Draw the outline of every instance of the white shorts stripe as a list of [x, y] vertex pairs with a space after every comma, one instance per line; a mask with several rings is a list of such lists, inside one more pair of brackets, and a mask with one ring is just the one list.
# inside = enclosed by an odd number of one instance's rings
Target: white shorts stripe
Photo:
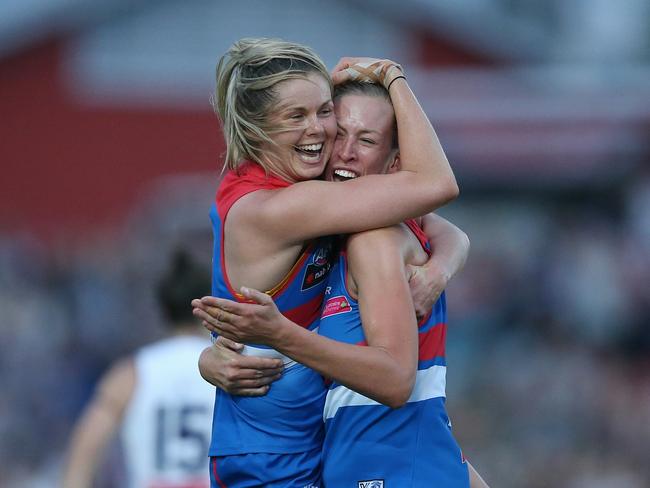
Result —
[[[421, 401], [439, 397], [445, 397], [446, 377], [446, 366], [435, 365], [425, 370], [417, 370], [415, 384], [413, 390], [408, 400], [408, 403]], [[350, 389], [344, 386], [340, 386], [328, 391], [323, 414], [323, 419], [326, 420], [335, 416], [340, 407], [348, 406], [371, 405], [380, 405], [380, 403]]]

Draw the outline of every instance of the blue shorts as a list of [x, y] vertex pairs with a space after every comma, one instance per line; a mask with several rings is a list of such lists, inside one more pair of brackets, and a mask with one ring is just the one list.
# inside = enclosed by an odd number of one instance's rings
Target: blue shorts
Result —
[[320, 488], [321, 484], [320, 448], [309, 452], [286, 454], [260, 453], [220, 456], [214, 456], [210, 458], [210, 472], [211, 488]]

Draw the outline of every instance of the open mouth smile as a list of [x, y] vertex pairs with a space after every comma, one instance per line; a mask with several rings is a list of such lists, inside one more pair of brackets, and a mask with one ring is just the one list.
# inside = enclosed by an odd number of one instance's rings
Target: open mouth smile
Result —
[[323, 148], [323, 143], [317, 143], [315, 144], [297, 145], [293, 147], [303, 161], [311, 163], [319, 162], [320, 160]]
[[342, 169], [335, 169], [333, 172], [333, 179], [336, 181], [346, 181], [357, 178], [359, 175], [356, 173], [350, 170]]

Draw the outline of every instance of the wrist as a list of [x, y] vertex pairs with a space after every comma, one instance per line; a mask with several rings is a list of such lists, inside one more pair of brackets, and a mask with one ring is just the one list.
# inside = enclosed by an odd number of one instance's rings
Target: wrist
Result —
[[390, 89], [394, 82], [400, 79], [406, 80], [406, 77], [402, 75], [400, 75], [393, 78], [393, 80], [389, 83], [388, 84], [386, 88], [388, 92]]
[[451, 279], [453, 275], [452, 271], [445, 264], [440, 262], [434, 258], [432, 258], [423, 266], [428, 278], [430, 282], [438, 281], [438, 282], [442, 283], [442, 288], [445, 288]]
[[382, 83], [384, 87], [390, 91], [391, 85], [399, 79], [403, 79], [406, 80], [406, 77], [401, 66], [397, 64], [390, 64], [385, 67], [383, 72]]
[[277, 328], [273, 338], [273, 343], [267, 344], [275, 349], [283, 353], [289, 349], [294, 340], [293, 338], [296, 328], [302, 329], [301, 327], [295, 324], [285, 317], [281, 315], [281, 319], [277, 324]]

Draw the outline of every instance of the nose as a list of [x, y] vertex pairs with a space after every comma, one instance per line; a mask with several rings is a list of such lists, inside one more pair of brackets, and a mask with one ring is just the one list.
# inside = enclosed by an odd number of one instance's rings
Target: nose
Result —
[[355, 149], [354, 142], [351, 137], [344, 137], [337, 145], [337, 150], [339, 157], [342, 161], [347, 162], [355, 159]]
[[321, 121], [317, 115], [314, 115], [308, 118], [308, 125], [306, 131], [307, 135], [318, 135], [323, 133], [324, 129], [323, 125]]

